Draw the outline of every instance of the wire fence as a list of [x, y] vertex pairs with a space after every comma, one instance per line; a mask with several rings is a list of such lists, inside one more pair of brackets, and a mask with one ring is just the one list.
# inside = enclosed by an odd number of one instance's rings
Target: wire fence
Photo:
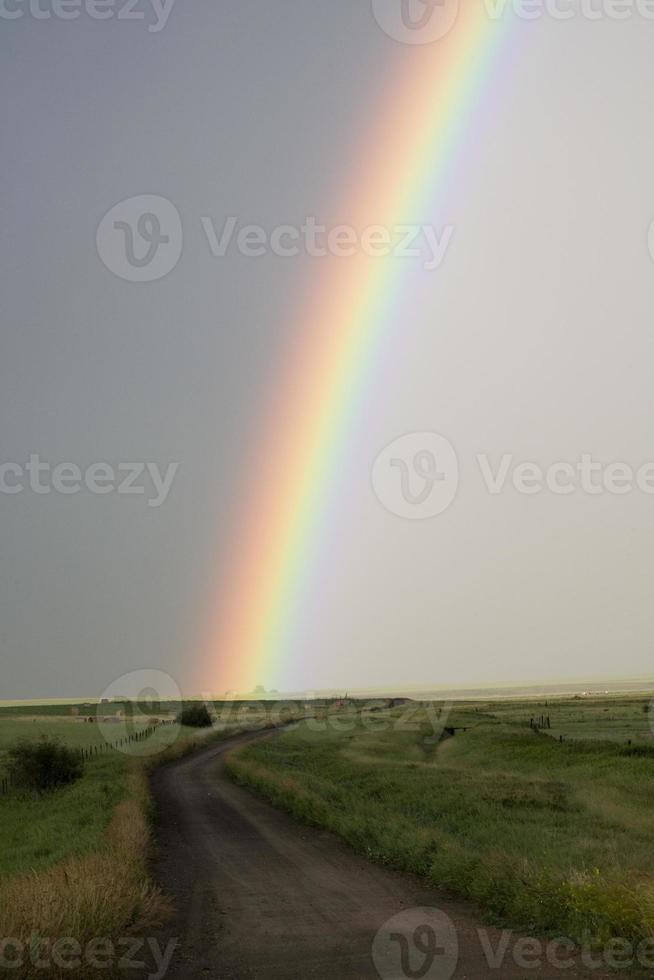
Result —
[[[70, 747], [78, 753], [83, 761], [89, 761], [109, 751], [118, 751], [131, 744], [145, 741], [154, 735], [159, 728], [166, 725], [174, 724], [175, 720], [163, 720], [131, 734], [122, 736], [113, 740], [104, 739], [103, 741], [77, 748]], [[0, 796], [5, 796], [11, 792], [13, 785], [10, 773], [0, 773]]]

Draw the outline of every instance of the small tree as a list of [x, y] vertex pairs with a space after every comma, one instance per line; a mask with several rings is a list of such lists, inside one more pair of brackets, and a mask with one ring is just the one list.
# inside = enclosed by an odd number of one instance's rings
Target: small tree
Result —
[[198, 704], [186, 705], [177, 716], [177, 720], [181, 725], [189, 727], [211, 727], [213, 723], [211, 716], [205, 704]]
[[84, 768], [82, 758], [78, 752], [66, 746], [58, 739], [43, 737], [38, 741], [21, 740], [8, 749], [9, 773], [12, 784], [17, 788], [43, 793], [73, 782], [83, 775]]

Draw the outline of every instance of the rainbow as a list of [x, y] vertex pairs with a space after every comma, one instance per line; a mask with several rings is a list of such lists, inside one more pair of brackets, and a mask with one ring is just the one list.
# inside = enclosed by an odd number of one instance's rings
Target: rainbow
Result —
[[[203, 673], [216, 691], [249, 691], [263, 678], [279, 686], [288, 668], [289, 646], [304, 581], [319, 550], [329, 505], [335, 491], [340, 459], [356, 421], [375, 362], [393, 330], [392, 310], [406, 276], [407, 260], [358, 255], [350, 259], [320, 258], [316, 281], [311, 282], [296, 314], [297, 345], [275, 385], [275, 394], [262, 435], [254, 448], [242, 515], [235, 523], [233, 551], [237, 559], [226, 565], [203, 637]], [[349, 224], [361, 229], [373, 224], [391, 227], [428, 219], [464, 137], [506, 29], [489, 18], [482, 0], [466, 0], [453, 29], [444, 39], [420, 47], [395, 44], [398, 66], [383, 89], [380, 112], [374, 114], [356, 156], [355, 178], [339, 197]]]

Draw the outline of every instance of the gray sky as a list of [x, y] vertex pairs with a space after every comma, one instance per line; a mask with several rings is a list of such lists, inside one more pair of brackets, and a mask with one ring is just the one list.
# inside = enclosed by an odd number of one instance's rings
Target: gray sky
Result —
[[[36, 19], [32, 13], [0, 22], [3, 150], [0, 377], [0, 462], [24, 465], [30, 456], [87, 470], [94, 462], [179, 464], [162, 506], [144, 475], [145, 494], [0, 492], [0, 698], [97, 694], [126, 671], [149, 666], [169, 672], [186, 693], [213, 685], [193, 645], [206, 614], [207, 583], [234, 560], [230, 518], [243, 493], [248, 460], [297, 324], [288, 314], [320, 259], [212, 254], [200, 219], [210, 217], [218, 231], [229, 214], [244, 224], [300, 226], [307, 215], [341, 221], [337, 190], [371, 114], [380, 112], [391, 71], [408, 50], [381, 30], [367, 0], [332, 5], [293, 0], [197, 3], [177, 1], [162, 31], [147, 31], [156, 16], [141, 1], [146, 20]], [[646, 673], [650, 670], [653, 496], [645, 492], [518, 493], [509, 474], [501, 493], [489, 493], [477, 457], [485, 453], [494, 472], [505, 454], [516, 463], [577, 463], [584, 454], [637, 468], [654, 457], [651, 429], [654, 266], [647, 244], [654, 208], [651, 106], [654, 24], [636, 13], [629, 19], [517, 21], [502, 64], [492, 73], [446, 192], [418, 220], [454, 230], [443, 264], [435, 271], [409, 271], [392, 343], [380, 360], [342, 472], [329, 538], [318, 543], [291, 647], [260, 684], [289, 688], [463, 683]], [[184, 249], [168, 275], [153, 282], [126, 282], [99, 260], [95, 232], [113, 205], [138, 195], [163, 195], [181, 214]], [[377, 455], [398, 437], [414, 432], [441, 432], [456, 450], [460, 480], [452, 506], [429, 520], [409, 520], [390, 511], [370, 472]]]

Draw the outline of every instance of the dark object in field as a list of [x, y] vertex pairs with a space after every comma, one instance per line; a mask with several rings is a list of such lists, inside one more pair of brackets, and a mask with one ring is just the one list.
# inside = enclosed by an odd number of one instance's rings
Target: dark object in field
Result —
[[13, 787], [40, 793], [44, 793], [74, 782], [83, 775], [84, 766], [79, 752], [66, 746], [58, 739], [44, 737], [37, 741], [21, 740], [9, 748], [8, 753], [10, 782]]
[[189, 727], [211, 727], [213, 723], [211, 716], [205, 704], [193, 704], [182, 708], [181, 712], [177, 715], [177, 720], [181, 725]]
[[620, 752], [621, 755], [626, 756], [648, 758], [654, 758], [654, 746], [645, 744], [639, 744], [633, 745], [630, 739], [627, 746], [623, 747]]
[[423, 737], [423, 745], [425, 748], [436, 745], [447, 738], [454, 737], [458, 731], [468, 732], [468, 727], [458, 726], [459, 727], [446, 726], [441, 733], [436, 734], [429, 736]]

